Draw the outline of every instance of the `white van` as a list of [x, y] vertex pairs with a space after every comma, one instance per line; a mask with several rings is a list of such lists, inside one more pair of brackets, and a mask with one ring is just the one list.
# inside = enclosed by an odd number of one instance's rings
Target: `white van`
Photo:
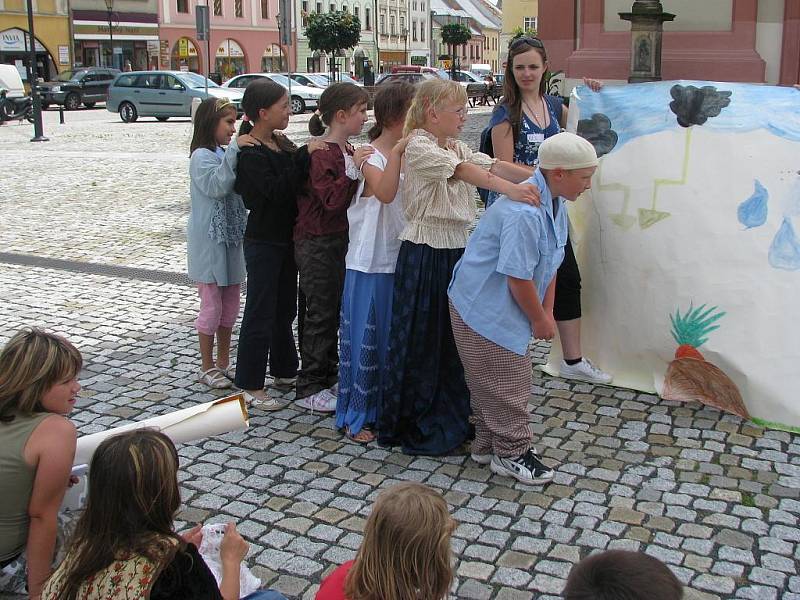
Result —
[[22, 98], [26, 95], [21, 76], [16, 66], [7, 64], [0, 64], [0, 89], [7, 89], [6, 97], [10, 99], [15, 98]]

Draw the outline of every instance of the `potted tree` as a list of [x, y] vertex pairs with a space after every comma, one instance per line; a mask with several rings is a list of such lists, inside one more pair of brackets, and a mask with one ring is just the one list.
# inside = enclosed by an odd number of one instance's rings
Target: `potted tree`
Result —
[[442, 41], [450, 46], [452, 60], [451, 63], [451, 79], [456, 81], [456, 67], [457, 47], [468, 43], [473, 36], [468, 26], [460, 23], [450, 23], [441, 26], [441, 35]]
[[305, 32], [308, 39], [309, 49], [323, 51], [330, 57], [329, 66], [332, 81], [336, 80], [336, 57], [343, 50], [355, 47], [360, 41], [361, 24], [357, 17], [346, 11], [335, 11], [328, 13], [313, 13], [308, 15], [307, 26]]

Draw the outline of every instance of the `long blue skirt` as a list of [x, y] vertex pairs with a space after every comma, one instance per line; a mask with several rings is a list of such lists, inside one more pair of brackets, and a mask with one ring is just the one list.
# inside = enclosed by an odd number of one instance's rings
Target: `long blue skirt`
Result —
[[395, 274], [393, 309], [384, 393], [378, 412], [378, 442], [386, 446], [401, 446], [404, 453], [414, 455], [447, 455], [460, 447], [473, 433], [470, 423], [470, 397], [451, 327], [447, 290], [454, 266], [463, 254], [464, 249], [435, 249], [429, 246], [403, 241], [399, 254]]
[[377, 407], [383, 392], [383, 381], [392, 309], [393, 273], [367, 273], [347, 269], [345, 278], [340, 323], [340, 336], [339, 387], [336, 411], [336, 424], [338, 428], [348, 428], [351, 435], [355, 435], [365, 426], [375, 426]]

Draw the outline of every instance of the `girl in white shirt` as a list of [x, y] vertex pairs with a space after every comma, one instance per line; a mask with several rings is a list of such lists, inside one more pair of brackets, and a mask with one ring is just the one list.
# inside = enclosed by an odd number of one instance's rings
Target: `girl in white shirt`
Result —
[[364, 177], [353, 202], [348, 209], [349, 236], [340, 330], [339, 388], [336, 411], [336, 424], [349, 438], [362, 443], [373, 442], [377, 408], [383, 389], [383, 378], [391, 316], [394, 269], [401, 242], [398, 238], [406, 223], [403, 210], [400, 167], [407, 138], [402, 137], [405, 117], [414, 94], [414, 87], [408, 82], [395, 82], [380, 87], [374, 99], [375, 124], [368, 133], [374, 151], [360, 167]]

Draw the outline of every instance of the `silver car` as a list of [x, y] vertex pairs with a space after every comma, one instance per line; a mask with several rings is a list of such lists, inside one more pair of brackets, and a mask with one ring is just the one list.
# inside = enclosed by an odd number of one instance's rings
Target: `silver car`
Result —
[[205, 99], [206, 97], [227, 98], [236, 106], [238, 115], [242, 114], [241, 103], [242, 91], [223, 88], [212, 81], [208, 80], [208, 97], [205, 91], [206, 81], [205, 77], [192, 72], [172, 71], [142, 71], [138, 72], [126, 72], [119, 74], [109, 88], [106, 105], [109, 112], [118, 112], [123, 122], [130, 123], [135, 121], [141, 116], [155, 117], [158, 121], [165, 121], [171, 117], [191, 117], [193, 98]]
[[[324, 89], [302, 85], [294, 81], [291, 81], [291, 96], [290, 103], [293, 114], [299, 114], [304, 112], [307, 108], [314, 109], [317, 107], [319, 99]], [[235, 76], [223, 84], [223, 88], [239, 89], [244, 90], [249, 83], [259, 78], [268, 78], [281, 85], [288, 90], [290, 82], [289, 78], [285, 74], [275, 73], [252, 73]]]

